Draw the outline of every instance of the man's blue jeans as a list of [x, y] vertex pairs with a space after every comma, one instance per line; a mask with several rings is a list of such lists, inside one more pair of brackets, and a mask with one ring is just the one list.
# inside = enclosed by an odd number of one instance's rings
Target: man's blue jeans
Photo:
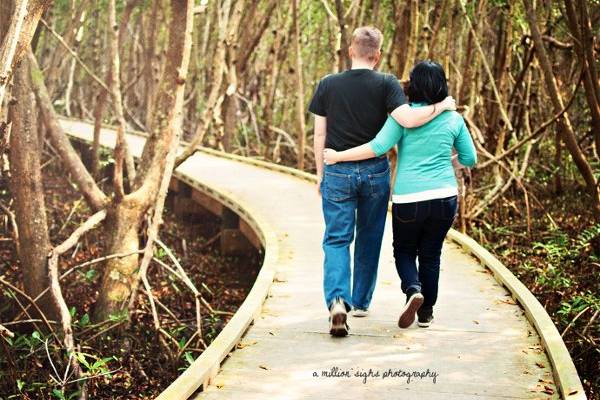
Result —
[[[332, 165], [325, 165], [321, 186], [323, 213], [326, 227], [323, 242], [324, 256], [324, 291], [326, 304], [328, 308], [336, 297], [341, 297], [344, 301], [348, 312], [352, 306], [366, 310], [370, 304], [376, 281], [378, 264], [388, 205], [390, 186], [390, 170], [387, 158], [378, 156], [377, 158], [354, 162], [344, 162]], [[350, 267], [350, 247], [356, 231], [356, 238], [354, 248], [354, 266], [352, 275]]]

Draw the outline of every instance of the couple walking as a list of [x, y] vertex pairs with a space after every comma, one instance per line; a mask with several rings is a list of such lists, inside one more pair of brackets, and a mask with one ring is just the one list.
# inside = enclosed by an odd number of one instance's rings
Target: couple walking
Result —
[[[326, 304], [330, 312], [330, 335], [346, 336], [349, 330], [347, 315], [352, 311], [355, 317], [366, 317], [376, 283], [378, 263], [390, 195], [390, 165], [385, 153], [397, 145], [398, 156], [396, 176], [392, 194], [393, 248], [396, 267], [406, 301], [400, 312], [398, 324], [401, 329], [413, 324], [416, 313], [419, 327], [427, 327], [433, 319], [433, 307], [436, 303], [442, 245], [457, 213], [457, 186], [452, 163], [452, 148], [458, 153], [458, 161], [469, 168], [476, 163], [476, 152], [463, 118], [456, 112], [454, 99], [449, 96], [444, 70], [439, 64], [431, 61], [419, 62], [411, 71], [408, 91], [409, 105], [399, 82], [394, 75], [374, 71], [381, 57], [382, 33], [374, 27], [361, 27], [354, 31], [349, 52], [352, 63], [351, 70], [326, 76], [319, 82], [308, 109], [315, 115], [314, 146], [319, 187], [326, 227], [323, 242], [324, 256], [324, 291]], [[350, 246], [354, 239], [353, 272], [351, 268]]]

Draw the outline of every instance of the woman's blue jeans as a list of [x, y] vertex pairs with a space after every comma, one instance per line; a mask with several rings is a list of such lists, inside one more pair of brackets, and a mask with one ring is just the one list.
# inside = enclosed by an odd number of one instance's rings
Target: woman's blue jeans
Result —
[[401, 289], [405, 293], [412, 288], [421, 291], [424, 297], [422, 308], [429, 308], [434, 306], [437, 299], [441, 252], [444, 240], [455, 218], [458, 206], [457, 195], [446, 198], [408, 203], [394, 203], [392, 207], [393, 223], [393, 245], [396, 268], [401, 280]]
[[[351, 306], [363, 309], [367, 309], [371, 301], [376, 281], [378, 264], [388, 205], [390, 186], [390, 173], [389, 162], [385, 156], [362, 161], [352, 162], [344, 162], [332, 165], [325, 165], [321, 187], [323, 212], [326, 227], [323, 241], [324, 259], [324, 287], [325, 301], [328, 308], [336, 297], [342, 298], [349, 312]], [[357, 231], [354, 243], [354, 259], [353, 274], [351, 271], [350, 246]]]

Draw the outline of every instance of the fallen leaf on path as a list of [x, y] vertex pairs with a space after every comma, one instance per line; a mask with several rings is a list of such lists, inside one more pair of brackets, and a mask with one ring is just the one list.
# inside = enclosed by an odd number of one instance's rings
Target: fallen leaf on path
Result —
[[257, 341], [255, 340], [253, 341], [245, 342], [241, 342], [237, 344], [237, 348], [240, 349], [242, 349], [246, 347], [251, 346], [257, 343]]
[[550, 387], [548, 386], [544, 386], [544, 388], [543, 392], [550, 394], [553, 394], [554, 392], [554, 390]]

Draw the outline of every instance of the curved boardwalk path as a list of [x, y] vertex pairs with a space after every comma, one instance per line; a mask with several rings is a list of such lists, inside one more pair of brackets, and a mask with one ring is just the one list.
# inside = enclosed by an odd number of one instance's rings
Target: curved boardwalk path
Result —
[[[187, 176], [251, 206], [253, 214], [273, 227], [278, 243], [275, 278], [263, 307], [235, 350], [225, 360], [217, 374], [205, 389], [191, 397], [195, 399], [348, 399], [463, 399], [560, 398], [553, 376], [552, 366], [535, 329], [507, 290], [496, 281], [490, 271], [452, 242], [445, 243], [442, 259], [439, 299], [434, 312], [435, 320], [430, 328], [424, 329], [415, 325], [403, 331], [396, 326], [398, 313], [404, 302], [392, 257], [391, 216], [387, 221], [378, 279], [370, 314], [366, 319], [349, 317], [350, 337], [333, 339], [328, 333], [327, 313], [322, 296], [322, 257], [321, 243], [323, 228], [320, 200], [312, 183], [278, 172], [199, 152], [178, 168], [179, 175]], [[369, 377], [365, 382], [359, 377], [322, 377], [321, 373], [335, 367], [354, 373], [358, 370], [384, 373], [388, 369], [437, 373], [435, 383], [431, 376], [421, 379]], [[62, 121], [69, 134], [90, 140], [91, 136], [89, 125], [71, 121]], [[128, 139], [134, 154], [140, 153], [144, 138], [129, 135]], [[114, 143], [114, 136], [109, 132], [102, 137], [107, 145]]]

